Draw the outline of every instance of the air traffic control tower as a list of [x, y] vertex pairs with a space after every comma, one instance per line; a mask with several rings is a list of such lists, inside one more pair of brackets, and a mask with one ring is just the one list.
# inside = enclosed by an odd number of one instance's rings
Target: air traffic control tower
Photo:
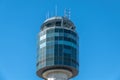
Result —
[[52, 17], [45, 20], [41, 26], [40, 33], [39, 31], [38, 38], [38, 44], [37, 51], [38, 49], [37, 60], [37, 72], [36, 72], [38, 76], [46, 80], [69, 80], [69, 79], [74, 77], [78, 74], [79, 70], [79, 38], [77, 33], [76, 30], [75, 26], [71, 20], [66, 17], [62, 17], [56, 16], [54, 17]]

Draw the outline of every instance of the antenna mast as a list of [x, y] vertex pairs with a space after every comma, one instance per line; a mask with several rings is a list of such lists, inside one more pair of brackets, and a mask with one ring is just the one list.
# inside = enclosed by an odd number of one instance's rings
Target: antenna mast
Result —
[[55, 7], [55, 16], [57, 16], [57, 4]]
[[70, 18], [70, 13], [71, 15], [70, 9], [66, 9], [65, 7], [64, 13], [64, 17], [68, 18], [69, 20]]
[[46, 15], [46, 19], [50, 18], [49, 17], [49, 10], [48, 13]]
[[46, 15], [46, 19], [50, 18], [49, 17], [49, 12], [47, 12]]

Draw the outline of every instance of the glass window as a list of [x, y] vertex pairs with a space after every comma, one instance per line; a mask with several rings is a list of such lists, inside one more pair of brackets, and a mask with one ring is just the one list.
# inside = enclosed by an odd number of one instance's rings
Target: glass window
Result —
[[54, 37], [48, 37], [47, 39], [47, 43], [49, 41], [53, 41], [54, 39]]
[[76, 33], [71, 31], [71, 34], [76, 37], [78, 35]]
[[54, 48], [54, 45], [50, 45], [46, 46], [46, 49], [49, 49]]
[[49, 33], [48, 32], [47, 37], [53, 37], [54, 35], [54, 33]]
[[46, 42], [45, 42], [41, 44], [40, 43], [40, 48], [42, 48], [46, 46]]
[[58, 41], [59, 39], [59, 41], [64, 39], [64, 41], [66, 41], [74, 43], [76, 45], [77, 44], [76, 40], [73, 40], [73, 39], [62, 36], [55, 36], [55, 40]]
[[47, 66], [50, 66], [54, 64], [54, 60], [48, 60], [46, 63]]
[[40, 44], [44, 43], [46, 40], [47, 39], [44, 39], [40, 41]]
[[65, 48], [63, 49], [64, 53], [71, 54], [72, 54], [72, 50], [71, 49], [67, 49]]
[[59, 35], [60, 36], [64, 36], [64, 33], [60, 32]]
[[56, 24], [56, 26], [61, 26], [61, 21], [57, 21]]
[[47, 54], [54, 54], [54, 49], [47, 49], [46, 55]]
[[50, 23], [46, 24], [47, 27], [51, 27], [54, 26], [54, 23]]
[[40, 36], [44, 36], [42, 35], [46, 34], [46, 31], [41, 31], [40, 34]]
[[54, 33], [54, 29], [48, 29], [47, 32], [47, 34], [52, 33]]
[[55, 28], [55, 32], [59, 32], [59, 29], [57, 28]]
[[64, 33], [68, 33], [69, 31], [65, 29], [64, 28]]
[[49, 41], [47, 42], [47, 46], [54, 45], [55, 41], [54, 43], [54, 39], [53, 41]]
[[40, 41], [44, 39], [46, 39], [46, 34], [40, 37]]
[[[64, 29], [52, 28], [50, 30], [49, 28], [46, 32], [42, 33], [44, 32], [40, 33], [42, 34], [41, 39], [41, 41], [39, 37], [39, 41], [38, 45], [39, 43], [38, 47], [39, 45], [38, 58], [38, 62], [40, 63], [40, 67], [48, 66], [54, 64], [63, 64], [72, 66], [76, 68], [79, 66], [78, 63], [78, 50], [77, 50], [79, 45], [77, 43], [78, 39], [79, 38], [75, 36], [76, 33], [72, 31]], [[56, 23], [56, 25], [60, 25], [62, 24]], [[53, 58], [54, 56], [54, 60], [49, 58]], [[48, 32], [47, 33], [47, 34], [44, 33]], [[46, 61], [47, 59], [47, 63]], [[37, 65], [39, 65], [38, 63]]]

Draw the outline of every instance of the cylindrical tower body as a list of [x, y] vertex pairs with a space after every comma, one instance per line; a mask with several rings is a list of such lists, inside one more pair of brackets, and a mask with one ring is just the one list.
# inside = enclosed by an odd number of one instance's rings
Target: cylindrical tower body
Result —
[[79, 48], [78, 41], [78, 36], [76, 32], [74, 24], [67, 18], [63, 17], [53, 17], [48, 19], [42, 24], [41, 29], [40, 33], [39, 31], [38, 40], [38, 49], [37, 62], [37, 75], [40, 77], [44, 78], [46, 80], [68, 80], [68, 79], [73, 77], [77, 75], [79, 70], [78, 71], [79, 64], [78, 55], [79, 57], [78, 46]]

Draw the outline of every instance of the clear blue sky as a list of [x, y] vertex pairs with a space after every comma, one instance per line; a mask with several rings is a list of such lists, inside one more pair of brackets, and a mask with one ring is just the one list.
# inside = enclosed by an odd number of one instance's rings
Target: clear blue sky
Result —
[[120, 1], [118, 0], [0, 0], [0, 80], [41, 80], [36, 75], [36, 47], [37, 35], [40, 29], [40, 26], [45, 19], [45, 17], [48, 11], [49, 11], [51, 16], [55, 15], [54, 14], [54, 10], [56, 4], [58, 7], [58, 15], [63, 15], [64, 8], [71, 8], [71, 19], [75, 24], [77, 28], [77, 31], [80, 37], [80, 74], [72, 80], [120, 80]]

